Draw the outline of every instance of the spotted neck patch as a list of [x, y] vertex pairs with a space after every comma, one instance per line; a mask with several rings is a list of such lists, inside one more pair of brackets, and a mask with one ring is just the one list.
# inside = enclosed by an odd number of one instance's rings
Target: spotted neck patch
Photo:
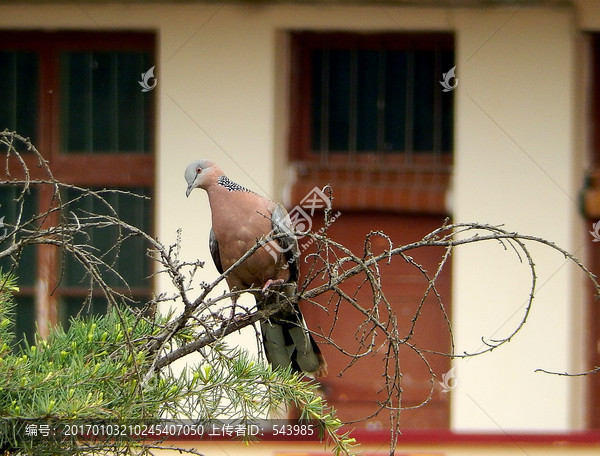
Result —
[[228, 191], [232, 192], [237, 191], [246, 192], [250, 192], [252, 191], [232, 181], [227, 177], [223, 175], [219, 176], [217, 181], [218, 185], [225, 187]]

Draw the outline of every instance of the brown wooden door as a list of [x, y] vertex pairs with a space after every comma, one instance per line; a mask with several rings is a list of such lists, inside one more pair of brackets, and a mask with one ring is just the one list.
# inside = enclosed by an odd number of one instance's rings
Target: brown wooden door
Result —
[[[588, 314], [589, 318], [589, 365], [593, 367], [600, 366], [600, 307], [593, 288], [590, 283], [588, 286], [589, 304]], [[600, 373], [596, 373], [588, 376], [588, 387], [589, 403], [588, 413], [589, 427], [593, 429], [600, 429]], [[588, 248], [590, 263], [590, 270], [600, 278], [600, 252], [598, 243], [593, 243], [590, 236], [588, 243]], [[592, 226], [591, 220], [588, 226]]]
[[[595, 231], [594, 224], [600, 220], [600, 34], [594, 32], [590, 37], [591, 52], [590, 79], [591, 83], [589, 100], [590, 136], [589, 167], [587, 176], [583, 184], [582, 195], [582, 208], [587, 220], [586, 231]], [[588, 283], [587, 287], [588, 299], [587, 319], [588, 341], [588, 365], [592, 368], [600, 365], [600, 306], [592, 286]], [[588, 427], [595, 429], [600, 428], [600, 374], [587, 375], [588, 413]], [[600, 270], [600, 245], [591, 234], [586, 232], [585, 236], [587, 241], [587, 256], [590, 270], [599, 278]]]
[[[453, 91], [444, 92], [439, 84], [440, 74], [454, 66], [454, 35], [444, 33], [337, 33], [302, 31], [290, 35], [290, 107], [289, 160], [294, 163], [290, 205], [309, 203], [308, 196], [327, 183], [334, 192], [334, 212], [343, 211], [330, 229], [330, 235], [360, 256], [364, 252], [364, 236], [372, 230], [384, 230], [396, 245], [415, 241], [441, 224], [450, 210], [446, 204], [452, 174], [454, 109]], [[389, 265], [381, 264], [384, 290], [393, 312], [392, 318], [383, 311], [380, 316], [386, 325], [396, 317], [399, 335], [411, 335], [399, 349], [403, 407], [415, 406], [428, 399], [432, 383], [435, 389], [426, 406], [402, 413], [400, 429], [449, 427], [449, 397], [432, 377], [432, 372], [441, 377], [450, 367], [448, 358], [410, 350], [409, 343], [423, 349], [449, 351], [450, 338], [445, 316], [433, 294], [424, 302], [412, 335], [409, 331], [428, 282], [420, 271], [396, 256]], [[346, 300], [336, 314], [336, 296], [326, 295], [318, 299], [319, 306], [304, 302], [304, 311], [311, 328], [319, 328], [339, 346], [323, 344], [331, 372], [324, 382], [326, 396], [346, 422], [374, 414], [377, 401], [385, 398], [385, 342], [379, 333], [374, 342], [380, 347], [346, 368], [351, 359], [340, 352], [357, 353], [366, 348], [361, 339], [370, 340], [369, 325], [363, 325], [365, 316]], [[341, 288], [364, 308], [373, 308], [374, 296], [360, 277], [354, 277]], [[410, 254], [433, 275], [444, 251], [427, 250]], [[389, 430], [388, 417], [383, 413], [355, 426]], [[447, 307], [450, 301], [450, 271], [447, 267], [437, 285]], [[388, 246], [386, 238], [373, 236], [371, 242], [374, 251], [384, 251]], [[305, 276], [310, 273], [311, 246], [304, 252], [308, 262], [301, 265]], [[313, 231], [320, 228], [313, 217]]]
[[[400, 337], [408, 336], [414, 318], [417, 318], [413, 335], [406, 341], [421, 349], [448, 352], [450, 345], [449, 329], [439, 303], [431, 292], [418, 314], [419, 305], [427, 287], [427, 281], [419, 270], [397, 255], [389, 264], [381, 263], [383, 289], [397, 319]], [[370, 416], [377, 410], [377, 402], [385, 399], [385, 370], [386, 348], [383, 337], [377, 337], [378, 351], [359, 359], [349, 368], [350, 358], [331, 345], [324, 343], [322, 349], [329, 365], [329, 375], [322, 380], [327, 401], [338, 410], [339, 417], [345, 422], [357, 420]], [[400, 428], [447, 428], [449, 424], [449, 394], [443, 392], [439, 381], [451, 366], [447, 357], [425, 353], [418, 354], [406, 344], [400, 347], [402, 407], [414, 407], [427, 400], [433, 381], [434, 391], [428, 403], [417, 409], [402, 411]], [[416, 241], [443, 223], [443, 216], [399, 214], [376, 212], [342, 211], [329, 230], [329, 236], [361, 256], [364, 248], [365, 234], [379, 229], [389, 235], [395, 246]], [[371, 328], [364, 324], [365, 316], [346, 302], [341, 305], [338, 314], [331, 294], [319, 296], [318, 301], [327, 311], [309, 303], [300, 304], [311, 329], [330, 336], [340, 347], [351, 353], [365, 351], [359, 341], [363, 333]], [[342, 286], [345, 292], [356, 297], [358, 303], [365, 308], [372, 307], [373, 293], [364, 282], [364, 276], [355, 276]], [[443, 249], [421, 249], [408, 253], [433, 276], [444, 253]], [[448, 314], [450, 310], [450, 263], [448, 262], [436, 284]], [[355, 427], [371, 429], [389, 429], [389, 415], [386, 411], [355, 425]], [[385, 251], [389, 244], [385, 238], [375, 235], [370, 241], [374, 253]], [[309, 271], [310, 253], [315, 251], [314, 245], [302, 252], [307, 260], [302, 262], [303, 278]], [[389, 317], [383, 309], [379, 318], [386, 322]], [[313, 221], [313, 232], [321, 227]], [[438, 377], [433, 380], [430, 370]], [[421, 355], [425, 357], [429, 366], [422, 360]]]

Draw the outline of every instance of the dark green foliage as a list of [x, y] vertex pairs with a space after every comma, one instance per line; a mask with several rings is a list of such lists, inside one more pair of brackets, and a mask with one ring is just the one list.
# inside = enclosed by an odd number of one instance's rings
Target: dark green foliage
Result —
[[[12, 455], [89, 454], [106, 454], [117, 451], [126, 454], [148, 452], [157, 445], [133, 439], [93, 442], [72, 438], [50, 439], [39, 436], [32, 437], [24, 434], [25, 427], [31, 422], [74, 423], [90, 423], [100, 421], [131, 423], [169, 417], [206, 422], [230, 419], [249, 422], [271, 416], [292, 403], [301, 410], [304, 418], [319, 422], [324, 439], [334, 441], [336, 454], [347, 454], [355, 441], [346, 435], [337, 435], [341, 423], [318, 394], [318, 384], [306, 381], [289, 370], [276, 369], [250, 358], [247, 353], [218, 342], [202, 350], [203, 361], [193, 366], [189, 364], [179, 373], [167, 368], [160, 372], [154, 371], [146, 349], [148, 341], [159, 332], [170, 316], [148, 317], [127, 308], [114, 308], [104, 315], [73, 319], [68, 330], [56, 326], [46, 340], [36, 337], [36, 345], [27, 345], [16, 354], [12, 351], [14, 307], [12, 295], [16, 288], [14, 279], [0, 274], [0, 450]], [[178, 341], [191, 338], [190, 331], [183, 329]]]

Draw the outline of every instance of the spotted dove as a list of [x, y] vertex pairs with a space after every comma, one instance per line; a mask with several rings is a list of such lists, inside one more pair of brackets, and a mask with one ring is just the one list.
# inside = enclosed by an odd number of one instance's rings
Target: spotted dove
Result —
[[[266, 357], [273, 366], [291, 367], [294, 371], [307, 373], [319, 377], [326, 375], [327, 365], [318, 346], [307, 328], [297, 303], [293, 301], [299, 273], [297, 240], [292, 231], [290, 220], [284, 207], [228, 179], [220, 168], [212, 161], [204, 159], [192, 162], [185, 170], [187, 185], [186, 197], [195, 188], [202, 188], [207, 192], [212, 215], [212, 226], [209, 238], [210, 251], [217, 270], [222, 274], [259, 242], [275, 236], [275, 240], [269, 241], [231, 271], [226, 278], [230, 290], [251, 290], [260, 311], [268, 302], [269, 297], [277, 294], [265, 292], [268, 288], [277, 285], [293, 302], [260, 323]], [[232, 299], [234, 307], [237, 300], [236, 294]]]

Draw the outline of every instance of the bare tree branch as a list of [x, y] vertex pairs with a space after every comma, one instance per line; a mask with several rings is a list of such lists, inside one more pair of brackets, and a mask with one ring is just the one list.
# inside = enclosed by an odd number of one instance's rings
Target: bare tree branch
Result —
[[[317, 305], [332, 316], [332, 326], [312, 332], [348, 359], [345, 370], [377, 351], [385, 354], [381, 375], [386, 382], [382, 391], [385, 396], [371, 416], [386, 410], [390, 412], [393, 451], [401, 427], [400, 414], [403, 409], [422, 407], [432, 399], [435, 374], [427, 356], [439, 355], [455, 358], [467, 358], [493, 351], [510, 341], [525, 325], [530, 314], [537, 288], [537, 273], [535, 263], [528, 245], [540, 245], [558, 253], [577, 267], [592, 284], [596, 294], [600, 296], [600, 286], [595, 276], [578, 258], [552, 242], [537, 236], [512, 232], [503, 227], [477, 223], [445, 223], [420, 239], [405, 245], [398, 245], [385, 233], [375, 230], [365, 235], [362, 253], [354, 252], [329, 236], [328, 229], [331, 224], [331, 210], [329, 206], [325, 211], [324, 228], [318, 233], [296, 233], [314, 243], [315, 251], [302, 258], [307, 264], [307, 272], [293, 299]], [[118, 229], [118, 238], [110, 253], [117, 255], [126, 240], [133, 238], [143, 239], [150, 257], [157, 265], [156, 275], [167, 275], [176, 290], [172, 295], [161, 294], [146, 304], [147, 310], [155, 312], [159, 303], [182, 303], [183, 309], [170, 317], [145, 344], [145, 353], [151, 361], [149, 370], [137, 372], [141, 389], [154, 374], [168, 368], [175, 361], [217, 343], [229, 334], [268, 318], [290, 304], [289, 297], [276, 290], [269, 293], [269, 303], [264, 310], [236, 308], [243, 311], [232, 318], [223, 317], [232, 297], [241, 294], [236, 290], [212, 297], [229, 274], [261, 247], [287, 233], [262, 238], [233, 265], [210, 283], [198, 282], [195, 274], [205, 265], [201, 260], [182, 260], [179, 240], [173, 245], [165, 246], [152, 235], [122, 220], [106, 198], [113, 190], [93, 191], [62, 183], [54, 179], [47, 162], [28, 140], [14, 133], [0, 132], [0, 145], [5, 151], [4, 178], [0, 179], [0, 185], [18, 188], [15, 203], [18, 207], [16, 220], [7, 226], [8, 232], [0, 241], [0, 258], [12, 257], [16, 263], [25, 246], [43, 244], [56, 246], [76, 260], [86, 272], [90, 287], [90, 296], [98, 290], [113, 307], [132, 302], [131, 288], [104, 252], [97, 251], [88, 244], [77, 241], [83, 232], [93, 229], [114, 228]], [[481, 338], [484, 346], [476, 351], [456, 353], [452, 323], [436, 284], [456, 248], [490, 242], [498, 243], [529, 268], [530, 289], [519, 321], [505, 338]], [[408, 330], [401, 332], [395, 310], [382, 283], [382, 265], [389, 264], [394, 257], [401, 259], [424, 278], [426, 285], [422, 298], [416, 302]], [[430, 390], [419, 404], [407, 408], [402, 402], [402, 372], [400, 350], [402, 346], [414, 352], [430, 375]], [[414, 340], [426, 301], [431, 295], [434, 299], [450, 338], [449, 352], [419, 346]], [[24, 202], [32, 187], [50, 184], [53, 188], [53, 203], [47, 210], [28, 219], [24, 215]], [[361, 313], [362, 322], [353, 329], [357, 345], [351, 349], [335, 339], [335, 330], [347, 308]], [[443, 248], [443, 253], [436, 268], [429, 271], [411, 256], [412, 251], [425, 248]], [[83, 197], [90, 197], [100, 202], [108, 213], [75, 213], [70, 209]], [[33, 179], [26, 162], [17, 151], [24, 148], [30, 152], [46, 177]], [[387, 246], [383, 252], [373, 252], [372, 243], [375, 238], [383, 238]], [[571, 374], [537, 370], [541, 372], [572, 376], [596, 374], [600, 369], [596, 367], [586, 372]], [[67, 190], [76, 190], [80, 195], [68, 201], [64, 196]], [[352, 278], [360, 279], [351, 292], [344, 286]], [[367, 290], [372, 299], [359, 301], [358, 292]], [[135, 343], [126, 337], [124, 343], [133, 352]], [[109, 285], [108, 276], [120, 283], [120, 288]], [[326, 305], [316, 302], [319, 297], [328, 299]], [[45, 223], [53, 217], [58, 221], [53, 224]], [[333, 201], [331, 188], [325, 190]]]

